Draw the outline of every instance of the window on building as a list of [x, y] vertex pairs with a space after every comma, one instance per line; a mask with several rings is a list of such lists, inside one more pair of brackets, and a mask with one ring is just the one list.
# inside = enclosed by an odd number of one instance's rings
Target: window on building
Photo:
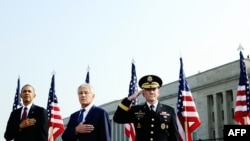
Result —
[[219, 103], [222, 104], [223, 104], [223, 99], [221, 91], [220, 93], [217, 93], [216, 95]]
[[213, 128], [212, 133], [212, 138], [215, 138], [216, 136], [215, 130]]
[[231, 110], [233, 114], [232, 115], [232, 119], [234, 119], [234, 108], [231, 109], [233, 110]]
[[221, 113], [222, 117], [221, 115], [222, 121], [224, 121], [224, 110], [222, 110]]
[[215, 121], [214, 112], [212, 112], [212, 121], [214, 122]]

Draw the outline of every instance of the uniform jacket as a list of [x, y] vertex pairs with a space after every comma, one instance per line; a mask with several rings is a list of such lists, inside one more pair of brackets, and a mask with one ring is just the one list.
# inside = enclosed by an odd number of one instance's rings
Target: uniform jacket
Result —
[[90, 133], [82, 134], [76, 134], [75, 132], [75, 128], [78, 124], [77, 120], [79, 115], [80, 111], [74, 112], [76, 113], [71, 114], [69, 121], [65, 130], [62, 136], [63, 141], [111, 141], [111, 127], [108, 114], [105, 110], [99, 107], [93, 105], [87, 115], [85, 119], [85, 124], [91, 124], [94, 126], [94, 130]]
[[5, 130], [4, 136], [7, 141], [14, 139], [16, 141], [48, 141], [48, 119], [47, 110], [39, 106], [32, 104], [32, 106], [31, 106], [28, 114], [28, 118], [34, 118], [37, 120], [36, 121], [35, 125], [22, 129], [19, 128], [19, 126], [21, 122], [21, 114], [22, 108], [20, 108], [11, 112], [9, 119], [7, 123], [6, 132]]
[[176, 114], [173, 108], [167, 105], [162, 104], [158, 102], [157, 108], [155, 113], [151, 111], [146, 103], [142, 105], [138, 105], [132, 106], [130, 109], [129, 107], [131, 103], [127, 98], [125, 98], [118, 107], [115, 113], [114, 114], [113, 120], [118, 123], [133, 123], [135, 128], [136, 134], [136, 141], [178, 141], [178, 130], [176, 120]]

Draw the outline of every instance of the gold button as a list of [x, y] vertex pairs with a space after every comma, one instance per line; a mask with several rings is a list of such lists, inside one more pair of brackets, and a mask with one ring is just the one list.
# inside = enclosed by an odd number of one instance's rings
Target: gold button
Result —
[[149, 133], [154, 134], [154, 132], [152, 131]]
[[154, 124], [151, 124], [151, 127], [154, 127]]

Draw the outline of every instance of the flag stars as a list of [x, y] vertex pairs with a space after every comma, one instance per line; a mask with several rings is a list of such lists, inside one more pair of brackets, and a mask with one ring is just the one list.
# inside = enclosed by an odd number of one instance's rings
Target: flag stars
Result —
[[18, 78], [16, 91], [14, 99], [13, 108], [12, 110], [15, 110], [22, 106], [20, 96], [20, 78]]

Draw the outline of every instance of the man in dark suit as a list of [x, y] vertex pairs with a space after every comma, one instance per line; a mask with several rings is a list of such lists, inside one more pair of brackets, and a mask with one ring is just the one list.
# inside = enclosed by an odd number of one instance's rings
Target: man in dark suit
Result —
[[[118, 105], [117, 109], [114, 114], [113, 120], [118, 123], [133, 123], [135, 128], [136, 136], [136, 141], [178, 141], [178, 129], [176, 119], [176, 114], [174, 108], [170, 106], [163, 104], [158, 101], [158, 97], [160, 93], [159, 89], [162, 84], [161, 78], [155, 75], [146, 75], [139, 80], [139, 85], [142, 90], [138, 92], [136, 92], [132, 95], [127, 98], [124, 98], [120, 104]], [[146, 101], [144, 104], [140, 105], [131, 106], [132, 101], [136, 99], [142, 93]]]
[[94, 105], [93, 102], [95, 96], [93, 87], [89, 84], [83, 84], [78, 87], [78, 95], [79, 101], [81, 105], [81, 110], [77, 111], [72, 114], [71, 115], [69, 121], [65, 130], [62, 136], [63, 141], [111, 141], [111, 126], [108, 114], [105, 110], [101, 108]]
[[20, 108], [11, 112], [7, 125], [6, 130], [4, 134], [4, 138], [8, 141], [12, 140], [17, 141], [48, 141], [48, 119], [47, 110], [41, 107], [34, 104], [33, 103], [33, 99], [34, 99], [36, 95], [35, 90], [31, 85], [27, 84], [22, 87], [20, 96], [21, 96], [23, 104], [23, 107]]

